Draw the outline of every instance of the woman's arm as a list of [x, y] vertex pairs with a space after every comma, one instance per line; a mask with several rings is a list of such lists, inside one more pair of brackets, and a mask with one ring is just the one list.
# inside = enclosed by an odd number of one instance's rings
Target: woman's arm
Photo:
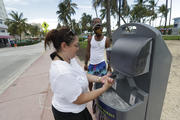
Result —
[[101, 82], [102, 81], [102, 77], [97, 76], [90, 74], [86, 73], [88, 74], [86, 74], [89, 82]]
[[103, 86], [103, 87], [100, 88], [95, 90], [84, 93], [83, 93], [78, 97], [76, 101], [72, 102], [75, 104], [81, 105], [79, 104], [84, 104], [94, 99], [95, 99], [103, 93], [112, 86], [113, 83], [113, 79], [109, 78], [107, 78]]
[[98, 82], [105, 83], [106, 80], [110, 80], [111, 78], [110, 79], [111, 73], [108, 73], [107, 75], [100, 77], [95, 75], [89, 74], [88, 73], [86, 74], [89, 82]]
[[87, 103], [88, 102], [96, 98], [102, 94], [102, 93], [106, 91], [106, 89], [102, 87], [102, 88], [97, 89], [92, 91], [86, 92], [88, 93], [83, 93], [78, 97], [76, 101], [72, 102], [75, 104], [79, 104], [78, 105]]

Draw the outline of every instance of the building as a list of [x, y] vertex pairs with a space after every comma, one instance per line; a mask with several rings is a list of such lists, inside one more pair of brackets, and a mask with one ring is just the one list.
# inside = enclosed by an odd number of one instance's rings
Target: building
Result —
[[180, 29], [180, 17], [176, 17], [178, 18], [174, 18], [174, 28], [176, 28]]
[[177, 35], [179, 35], [180, 29], [180, 17], [175, 18], [173, 19], [174, 21], [174, 28], [172, 30], [172, 34]]
[[0, 47], [6, 47], [8, 43], [8, 41], [10, 38], [9, 33], [7, 31], [8, 27], [4, 24], [5, 20], [8, 18], [7, 15], [3, 1], [4, 0], [0, 0]]

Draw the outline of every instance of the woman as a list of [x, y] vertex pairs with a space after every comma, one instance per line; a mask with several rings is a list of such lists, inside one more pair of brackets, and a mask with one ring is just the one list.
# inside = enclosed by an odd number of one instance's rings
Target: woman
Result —
[[[79, 49], [78, 42], [78, 37], [69, 29], [64, 27], [59, 30], [51, 30], [47, 35], [45, 39], [45, 48], [51, 44], [52, 42], [56, 52], [50, 55], [53, 60], [54, 61], [52, 61], [49, 73], [50, 73], [50, 78], [51, 88], [53, 92], [52, 105], [52, 110], [55, 120], [92, 120], [92, 118], [89, 112], [86, 107], [86, 103], [98, 97], [99, 96], [109, 88], [111, 87], [113, 83], [113, 79], [112, 79], [107, 75], [102, 77], [94, 76], [95, 75], [86, 74], [79, 64], [77, 62], [75, 58], [77, 50]], [[90, 92], [88, 90], [88, 81], [91, 82], [102, 82], [104, 83], [103, 87]]]

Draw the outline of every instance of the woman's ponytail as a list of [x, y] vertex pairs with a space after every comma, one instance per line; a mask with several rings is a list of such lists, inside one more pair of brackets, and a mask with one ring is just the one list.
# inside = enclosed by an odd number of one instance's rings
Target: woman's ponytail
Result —
[[54, 41], [55, 41], [58, 31], [59, 30], [54, 29], [50, 31], [49, 31], [46, 36], [45, 39], [45, 44], [44, 42], [45, 47], [45, 51], [48, 45], [50, 48], [50, 44]]

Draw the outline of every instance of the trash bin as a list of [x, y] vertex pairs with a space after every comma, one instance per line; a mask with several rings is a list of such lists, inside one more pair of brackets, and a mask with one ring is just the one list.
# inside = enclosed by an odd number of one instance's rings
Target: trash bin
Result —
[[[171, 54], [168, 49], [164, 41], [161, 36], [161, 33], [156, 29], [152, 27], [145, 24], [135, 23], [126, 24], [117, 29], [112, 35], [112, 48], [107, 50], [108, 61], [111, 65], [113, 69], [113, 73], [111, 77], [113, 77], [115, 81], [114, 85], [106, 92], [101, 95], [96, 101], [96, 111], [95, 115], [98, 120], [160, 120], [161, 113], [167, 85], [170, 69], [172, 58]], [[99, 88], [102, 85], [98, 84], [95, 84], [95, 89]]]

